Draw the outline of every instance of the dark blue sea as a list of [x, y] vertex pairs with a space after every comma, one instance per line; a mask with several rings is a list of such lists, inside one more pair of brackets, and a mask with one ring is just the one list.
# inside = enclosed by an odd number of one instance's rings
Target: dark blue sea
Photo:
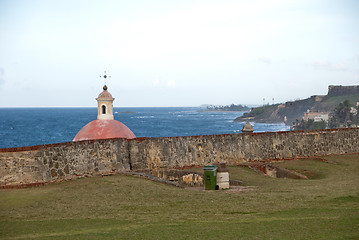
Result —
[[[0, 148], [29, 146], [72, 141], [79, 130], [88, 123], [97, 118], [97, 108], [0, 108]], [[180, 107], [173, 108], [114, 108], [114, 115], [115, 119], [123, 123], [129, 127], [137, 137], [162, 137], [183, 136], [202, 135], [223, 134], [240, 133], [244, 123], [238, 122], [232, 122], [235, 118], [244, 114], [240, 112], [202, 112], [200, 108]], [[274, 131], [282, 131], [289, 130], [289, 127], [282, 124], [274, 124], [252, 123], [255, 132]]]

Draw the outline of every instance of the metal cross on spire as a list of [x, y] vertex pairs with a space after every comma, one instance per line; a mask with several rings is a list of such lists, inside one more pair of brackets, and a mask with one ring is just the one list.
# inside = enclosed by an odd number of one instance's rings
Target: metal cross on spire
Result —
[[111, 76], [107, 75], [106, 71], [104, 71], [104, 75], [99, 77], [104, 79], [104, 84], [106, 87], [106, 80], [107, 78], [111, 78]]

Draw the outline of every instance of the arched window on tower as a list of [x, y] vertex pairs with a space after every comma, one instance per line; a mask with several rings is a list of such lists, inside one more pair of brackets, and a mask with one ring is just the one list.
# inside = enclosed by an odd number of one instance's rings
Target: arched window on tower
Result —
[[106, 114], [106, 106], [104, 105], [102, 105], [102, 114]]

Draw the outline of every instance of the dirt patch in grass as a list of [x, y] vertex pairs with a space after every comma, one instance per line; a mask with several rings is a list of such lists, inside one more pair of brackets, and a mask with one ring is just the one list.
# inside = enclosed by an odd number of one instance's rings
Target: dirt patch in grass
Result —
[[291, 169], [296, 172], [304, 175], [309, 179], [319, 179], [324, 177], [323, 175], [317, 172], [314, 172], [310, 170], [306, 169]]
[[199, 191], [205, 191], [216, 192], [218, 191], [228, 193], [246, 192], [248, 192], [253, 191], [258, 189], [258, 187], [256, 186], [230, 186], [230, 188], [229, 189], [215, 190], [205, 190], [205, 188], [203, 187], [190, 187], [184, 188], [188, 190]]

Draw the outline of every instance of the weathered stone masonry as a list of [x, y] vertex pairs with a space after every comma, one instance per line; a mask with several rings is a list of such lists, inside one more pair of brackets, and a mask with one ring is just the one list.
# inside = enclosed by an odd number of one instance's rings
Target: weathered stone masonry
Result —
[[78, 142], [72, 142], [28, 147], [0, 149], [0, 187], [23, 184], [48, 182], [90, 175], [98, 175], [131, 170], [167, 168], [178, 168], [195, 165], [199, 166], [221, 162], [232, 164], [253, 161], [259, 161], [275, 159], [289, 159], [297, 157], [319, 156], [335, 154], [359, 153], [359, 129], [334, 129], [318, 131], [300, 131], [218, 135], [159, 138], [138, 138], [130, 140], [122, 139], [94, 140]]

